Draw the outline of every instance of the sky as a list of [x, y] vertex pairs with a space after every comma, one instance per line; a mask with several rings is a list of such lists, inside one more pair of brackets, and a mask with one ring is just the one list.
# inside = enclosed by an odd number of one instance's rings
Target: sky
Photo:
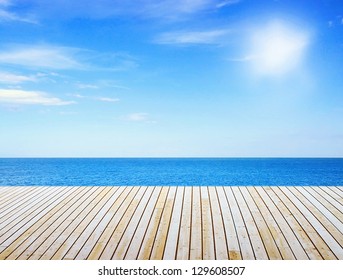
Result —
[[268, 0], [140, 0], [130, 1], [112, 0], [84, 1], [60, 0], [0, 0], [0, 157], [343, 157], [343, 6], [341, 0], [296, 1]]

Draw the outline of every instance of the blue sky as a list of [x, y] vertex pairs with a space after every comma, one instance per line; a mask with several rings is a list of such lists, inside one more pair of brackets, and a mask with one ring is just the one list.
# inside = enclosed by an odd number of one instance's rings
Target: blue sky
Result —
[[343, 4], [339, 1], [167, 0], [154, 1], [150, 0], [122, 1], [110, 0], [88, 1], [0, 0], [0, 157], [245, 157], [343, 157]]

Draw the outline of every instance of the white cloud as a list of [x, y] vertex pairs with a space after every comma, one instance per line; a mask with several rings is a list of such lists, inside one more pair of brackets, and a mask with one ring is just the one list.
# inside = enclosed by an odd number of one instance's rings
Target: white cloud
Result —
[[36, 20], [31, 17], [27, 16], [20, 15], [16, 13], [9, 11], [8, 8], [12, 5], [12, 1], [4, 0], [0, 0], [0, 22], [14, 21], [18, 21], [23, 22], [36, 24], [37, 22]]
[[25, 82], [33, 82], [37, 81], [37, 79], [36, 77], [31, 75], [29, 76], [20, 75], [4, 72], [0, 72], [0, 83], [7, 84], [19, 84]]
[[163, 10], [166, 9], [165, 12], [168, 9], [172, 11], [181, 13], [185, 13], [189, 14], [190, 13], [194, 13], [204, 9], [210, 6], [212, 1], [210, 0], [172, 0], [166, 1], [164, 1], [160, 2], [163, 8]]
[[10, 0], [0, 0], [0, 6], [8, 6], [12, 3], [11, 2]]
[[170, 32], [162, 34], [156, 38], [155, 42], [161, 44], [181, 44], [179, 45], [186, 44], [214, 44], [219, 43], [219, 39], [229, 33], [230, 31], [226, 29], [216, 29], [218, 30], [201, 31], [197, 31], [191, 32], [193, 31]]
[[225, 0], [221, 2], [219, 2], [216, 6], [217, 8], [221, 8], [227, 6], [233, 5], [238, 3], [242, 0]]
[[86, 96], [78, 94], [74, 94], [73, 96], [79, 98], [85, 98]]
[[0, 63], [9, 64], [19, 65], [29, 67], [35, 67], [57, 69], [67, 69], [82, 68], [82, 64], [74, 58], [75, 54], [79, 50], [70, 48], [54, 46], [50, 46], [20, 45], [4, 50], [0, 50]]
[[97, 100], [105, 102], [117, 102], [121, 100], [117, 98], [115, 98], [101, 97], [95, 99], [97, 99]]
[[78, 18], [83, 17], [99, 19], [121, 15], [126, 16], [137, 16], [143, 18], [176, 19], [195, 14], [208, 10], [214, 10], [220, 8], [239, 2], [238, 0], [158, 0], [160, 1], [152, 0], [104, 0], [98, 1], [90, 0], [76, 1], [54, 0], [53, 6], [49, 1], [35, 0], [30, 0], [31, 5], [27, 12], [35, 12], [38, 17], [51, 17]]
[[149, 114], [145, 113], [134, 113], [130, 114], [124, 117], [123, 119], [127, 121], [140, 122], [145, 122], [149, 120]]
[[136, 59], [128, 54], [124, 53], [102, 53], [95, 51], [84, 49], [52, 45], [10, 45], [5, 48], [0, 49], [0, 63], [11, 65], [17, 65], [29, 68], [46, 70], [50, 69], [59, 70], [87, 70], [114, 71], [125, 71], [137, 67]]
[[46, 93], [42, 92], [34, 91], [30, 91], [11, 89], [0, 89], [0, 103], [18, 104], [35, 105], [55, 106], [72, 104], [75, 102], [69, 101], [64, 101], [58, 98], [48, 96]]
[[79, 89], [99, 89], [99, 86], [91, 84], [87, 84], [79, 83], [76, 85]]
[[301, 63], [310, 40], [308, 32], [302, 30], [298, 27], [294, 27], [280, 22], [274, 22], [266, 26], [257, 29], [252, 35], [250, 44], [251, 48], [247, 57], [250, 59], [248, 61], [252, 64], [254, 71], [259, 75], [276, 75], [283, 74], [289, 71], [296, 69]]

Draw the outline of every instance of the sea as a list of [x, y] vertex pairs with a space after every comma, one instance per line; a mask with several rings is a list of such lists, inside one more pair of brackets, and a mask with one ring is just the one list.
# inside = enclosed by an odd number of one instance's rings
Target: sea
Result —
[[244, 185], [255, 186], [263, 186], [267, 185], [276, 186], [343, 186], [343, 158], [0, 158], [0, 186], [128, 186], [240, 186]]

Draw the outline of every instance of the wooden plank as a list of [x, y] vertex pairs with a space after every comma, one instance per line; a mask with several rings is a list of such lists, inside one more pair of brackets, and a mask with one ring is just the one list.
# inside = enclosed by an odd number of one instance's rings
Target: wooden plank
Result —
[[44, 228], [43, 232], [39, 236], [35, 241], [31, 243], [29, 247], [17, 258], [20, 259], [39, 259], [48, 248], [54, 243], [57, 238], [73, 220], [82, 215], [82, 211], [87, 207], [101, 190], [100, 188], [92, 187], [87, 187], [82, 191], [82, 196], [77, 200], [67, 204], [66, 207], [67, 209], [48, 227]]
[[[118, 260], [123, 260], [126, 254], [132, 239], [135, 234], [139, 224], [141, 220], [145, 213], [149, 211], [155, 204], [157, 200], [160, 189], [153, 187], [148, 187], [144, 195], [132, 217], [130, 220], [129, 224], [126, 229], [125, 233], [122, 237], [117, 247], [117, 249], [112, 258]], [[137, 249], [136, 256], [139, 254]]]
[[342, 187], [164, 187], [31, 187], [0, 187], [0, 206], [5, 211], [0, 213], [1, 220], [0, 229], [0, 259], [177, 259], [339, 259], [343, 259], [343, 238]]
[[206, 260], [212, 260], [216, 259], [215, 250], [214, 238], [214, 234], [212, 220], [212, 213], [208, 189], [207, 187], [200, 187], [201, 197], [201, 206], [202, 228], [202, 233], [203, 255], [203, 259]]
[[17, 239], [12, 242], [8, 246], [5, 251], [0, 254], [0, 259], [15, 259], [25, 252], [27, 252], [28, 247], [48, 228], [53, 224], [56, 220], [67, 208], [68, 203], [74, 200], [79, 199], [83, 192], [81, 191], [85, 188], [76, 187], [74, 188], [69, 188], [67, 192], [64, 195], [64, 199], [48, 212], [39, 220], [31, 226], [26, 229]]
[[54, 193], [59, 190], [58, 188], [47, 187], [41, 188], [38, 192], [31, 193], [26, 200], [18, 202], [16, 201], [7, 208], [6, 209], [2, 209], [2, 215], [0, 219], [0, 226], [5, 230], [5, 226], [9, 224], [13, 221], [15, 221], [14, 224], [18, 219], [18, 217], [23, 217], [23, 214], [27, 214], [28, 212], [32, 210], [32, 208], [36, 207], [42, 203], [44, 204], [48, 196]]
[[[98, 259], [103, 252], [106, 246], [106, 242], [115, 247], [117, 240], [112, 236], [115, 235], [123, 220], [127, 223], [130, 219], [129, 215], [130, 211], [125, 209], [136, 208], [137, 198], [133, 198], [144, 194], [144, 190], [138, 187], [134, 188], [129, 188], [124, 192], [116, 193], [116, 196], [111, 198], [110, 204], [110, 208], [104, 217], [101, 222], [93, 232], [91, 236], [88, 240], [88, 244], [82, 246], [83, 247], [75, 259], [85, 259], [89, 258]], [[103, 259], [110, 259], [112, 252], [108, 256], [104, 256]], [[122, 191], [123, 187], [120, 188]], [[139, 197], [138, 200], [142, 198]]]
[[131, 187], [122, 187], [119, 189], [123, 192], [120, 192], [118, 198], [115, 202], [111, 209], [112, 209], [108, 216], [107, 216], [105, 221], [106, 227], [100, 233], [99, 231], [100, 236], [92, 250], [86, 259], [93, 259], [91, 260], [99, 259], [115, 228], [119, 222], [123, 214], [123, 212], [126, 206], [124, 203], [126, 199], [132, 198], [132, 193], [130, 197], [130, 194], [134, 188]]
[[177, 188], [175, 200], [173, 209], [172, 214], [169, 230], [167, 237], [164, 254], [163, 255], [163, 259], [166, 260], [175, 260], [177, 257], [177, 249], [179, 237], [179, 233], [181, 225], [182, 209], [183, 204], [184, 192], [185, 187], [181, 186], [177, 187]]
[[18, 199], [19, 196], [20, 198], [20, 194], [24, 194], [31, 189], [32, 190], [37, 189], [37, 187], [31, 187], [29, 186], [25, 187], [21, 187], [9, 186], [7, 187], [0, 187], [0, 190], [2, 190], [0, 193], [0, 207], [3, 203], [4, 200], [8, 198], [14, 198]]
[[37, 259], [37, 258], [46, 260], [52, 258], [55, 253], [60, 247], [64, 242], [67, 242], [69, 237], [72, 233], [77, 227], [85, 218], [109, 190], [108, 188], [102, 187], [96, 187], [96, 189], [87, 200], [88, 203], [76, 209], [75, 208], [69, 217], [68, 217], [58, 226], [56, 230], [51, 233], [48, 237], [36, 250], [28, 259]]
[[[63, 194], [68, 190], [65, 188], [61, 188], [52, 192], [47, 189], [47, 194], [38, 200], [36, 205], [32, 206], [30, 210], [27, 209], [27, 211], [18, 216], [16, 220], [11, 219], [11, 222], [5, 226], [1, 225], [0, 226], [3, 233], [0, 237], [0, 245], [4, 246], [8, 246], [14, 240], [24, 232], [26, 228], [32, 225], [43, 216], [47, 212], [57, 204], [63, 197]], [[43, 199], [46, 198], [46, 200]]]
[[167, 196], [169, 191], [169, 187], [162, 187], [162, 190], [151, 217], [143, 242], [142, 242], [140, 251], [138, 255], [138, 259], [141, 260], [147, 260], [150, 258], [151, 252], [160, 221]]
[[[252, 245], [249, 236], [240, 208], [237, 202], [233, 193], [232, 189], [238, 187], [225, 187], [224, 189], [229, 206], [231, 210], [233, 220], [238, 240], [242, 258], [244, 260], [251, 260], [255, 259], [255, 257]], [[231, 227], [226, 227], [226, 232], [234, 233]], [[230, 247], [232, 243], [230, 243], [230, 239], [228, 237], [229, 253], [231, 252]], [[230, 238], [234, 240], [234, 237]], [[222, 206], [223, 208], [223, 203]]]
[[131, 260], [135, 260], [137, 259], [145, 236], [151, 219], [155, 210], [156, 205], [160, 202], [159, 201], [160, 197], [165, 195], [165, 193], [162, 194], [162, 190], [163, 191], [165, 192], [165, 188], [160, 187], [156, 187], [156, 192], [154, 192], [154, 195], [157, 194], [157, 197], [155, 196], [150, 200], [148, 205], [143, 214], [133, 237], [132, 238], [131, 242], [124, 258], [124, 259]]
[[268, 259], [268, 255], [265, 248], [262, 240], [259, 234], [258, 229], [255, 222], [253, 217], [250, 212], [248, 207], [241, 193], [240, 188], [242, 187], [235, 187], [237, 188], [232, 188], [233, 192], [238, 204], [244, 220], [254, 252], [256, 259], [260, 260], [264, 260]]
[[[301, 227], [301, 231], [308, 235], [311, 240], [313, 245], [318, 251], [324, 259], [337, 259], [325, 242], [322, 237], [322, 236], [318, 234], [314, 227], [307, 219], [307, 215], [302, 210], [297, 208], [293, 201], [289, 196], [284, 193], [282, 189], [278, 187], [274, 187], [273, 190], [277, 195], [280, 198], [290, 211], [292, 216], [296, 219]], [[308, 245], [308, 243], [303, 243], [304, 247]], [[311, 259], [316, 257], [312, 256]]]
[[100, 211], [96, 215], [89, 223], [68, 251], [68, 253], [62, 258], [69, 259], [87, 259], [89, 253], [100, 236], [107, 226], [111, 216], [113, 217], [114, 214], [118, 208], [116, 202], [119, 196], [122, 192], [124, 188], [120, 187], [113, 188], [113, 186], [109, 195], [109, 199], [102, 204]]
[[1, 198], [2, 194], [8, 191], [12, 188], [16, 188], [15, 187], [5, 186], [0, 186], [0, 196]]
[[[52, 190], [52, 188], [44, 187], [39, 187], [35, 188], [29, 188], [23, 192], [15, 191], [17, 192], [13, 193], [8, 197], [2, 201], [0, 211], [0, 224], [2, 220], [6, 219], [6, 215], [13, 215], [19, 211], [33, 199], [37, 198], [44, 193], [44, 191], [49, 189]], [[23, 188], [20, 189], [24, 189], [24, 186]]]
[[[282, 259], [282, 257], [279, 248], [282, 248], [286, 254], [288, 258], [293, 255], [288, 246], [287, 242], [282, 242], [286, 240], [279, 238], [277, 234], [272, 234], [263, 216], [260, 211], [260, 208], [263, 207], [263, 202], [259, 200], [254, 200], [251, 196], [249, 192], [246, 187], [241, 187], [240, 189], [243, 196], [246, 202], [251, 214], [252, 215], [267, 253], [269, 259], [274, 260]], [[282, 243], [280, 247], [277, 246], [276, 239], [280, 245]], [[270, 219], [273, 216], [269, 216]]]
[[192, 212], [191, 229], [190, 252], [190, 259], [193, 260], [199, 260], [203, 259], [202, 228], [201, 206], [201, 202], [200, 187], [192, 187]]
[[0, 201], [0, 209], [1, 213], [0, 217], [2, 217], [2, 212], [10, 205], [12, 207], [13, 203], [17, 203], [24, 199], [31, 193], [35, 191], [39, 191], [39, 188], [31, 187], [11, 187], [13, 188], [9, 188], [7, 192], [2, 195]]
[[190, 249], [190, 240], [191, 228], [192, 206], [192, 188], [190, 187], [185, 187], [184, 193], [182, 213], [181, 214], [181, 220], [180, 225], [179, 238], [177, 250], [177, 255], [176, 259], [179, 260], [187, 260], [189, 259]]
[[341, 194], [339, 195], [343, 195], [343, 186], [336, 186], [335, 188], [341, 191]]
[[[290, 225], [291, 224], [294, 228], [294, 222], [289, 224], [286, 218], [282, 214], [281, 210], [277, 207], [268, 195], [265, 190], [266, 187], [256, 187], [254, 188], [249, 188], [249, 192], [253, 197], [255, 201], [259, 199], [263, 200], [265, 206], [261, 203], [258, 204], [260, 208], [261, 212], [265, 218], [275, 239], [282, 254], [283, 258], [289, 260], [293, 259], [304, 260], [308, 260], [309, 258], [306, 252], [302, 246]], [[284, 252], [283, 248], [290, 248], [292, 252], [292, 255], [286, 252]], [[280, 241], [277, 239], [279, 237]]]
[[336, 201], [336, 203], [338, 203], [343, 206], [343, 194], [338, 194], [338, 193], [334, 191], [334, 188], [322, 187], [319, 188], [319, 189], [326, 193]]
[[[331, 212], [334, 214], [343, 222], [342, 217], [343, 209], [343, 205], [341, 204], [336, 200], [329, 194], [327, 192], [323, 191], [323, 188], [317, 187], [311, 187], [309, 190], [310, 193], [318, 199], [320, 198], [317, 196], [321, 196], [325, 201], [321, 203], [325, 205], [326, 206], [328, 202], [331, 206], [326, 208], [331, 209], [331, 207], [332, 207], [336, 208]], [[338, 212], [339, 214], [336, 213]]]
[[[343, 232], [343, 212], [338, 209], [326, 199], [316, 191], [309, 187], [301, 187], [296, 189], [301, 192], [307, 199], [309, 201], [314, 205], [315, 205], [318, 210], [325, 215], [326, 218], [332, 222], [330, 223], [336, 224], [341, 233]], [[343, 206], [342, 209], [343, 211]]]
[[[282, 223], [282, 219], [279, 215], [277, 221], [275, 217], [273, 212], [269, 211], [265, 201], [259, 195], [254, 187], [250, 187], [248, 188], [243, 188], [242, 192], [251, 211], [255, 218], [260, 234], [264, 243], [266, 247], [267, 252], [270, 259], [284, 259], [289, 260], [296, 259], [278, 223]], [[261, 189], [264, 187], [256, 187]], [[307, 257], [304, 251], [305, 258]]]
[[[338, 195], [338, 196], [343, 199], [342, 194], [343, 196], [343, 190], [342, 192], [341, 187], [331, 187], [330, 189]], [[342, 202], [342, 201], [340, 198], [340, 202]]]
[[[307, 219], [311, 220], [311, 224], [315, 227], [317, 232], [320, 233], [325, 241], [338, 258], [343, 258], [343, 252], [342, 248], [343, 244], [343, 236], [341, 232], [343, 226], [336, 217], [335, 224], [334, 224], [321, 213], [318, 209], [325, 211], [325, 216], [331, 214], [329, 218], [334, 219], [335, 217], [316, 200], [312, 197], [308, 196], [311, 200], [310, 202], [303, 194], [303, 191], [293, 187], [286, 188], [288, 189], [283, 188], [283, 191], [293, 198], [294, 198], [294, 202], [300, 210], [301, 209], [304, 213], [306, 213]], [[313, 203], [317, 203], [315, 207]]]
[[[84, 207], [83, 204], [89, 202], [91, 195], [98, 189], [93, 187], [84, 187], [80, 193], [66, 204], [63, 207], [63, 211], [54, 217], [53, 221], [50, 222], [46, 225], [40, 227], [35, 233], [32, 237], [38, 236], [22, 253], [17, 259], [25, 260], [29, 258], [38, 259], [46, 249], [46, 245], [49, 240], [54, 234], [59, 233], [58, 231], [61, 227], [61, 225], [73, 217], [75, 211], [76, 213], [78, 209]], [[42, 253], [39, 254], [40, 250]], [[23, 246], [26, 244], [22, 244]]]
[[[102, 209], [108, 205], [107, 203], [111, 198], [116, 189], [111, 187], [104, 188], [105, 192], [100, 196], [98, 197], [96, 202], [91, 210], [77, 226], [72, 232], [69, 236], [67, 240], [63, 241], [63, 243], [53, 255], [50, 259], [54, 260], [69, 259], [73, 259], [77, 252], [71, 251], [71, 256], [72, 257], [68, 258], [67, 253], [71, 250], [73, 245], [78, 241], [80, 236], [82, 236], [80, 243], [84, 242], [84, 236], [88, 236], [90, 235], [89, 231], [85, 231], [89, 225], [95, 221], [94, 224], [97, 224], [98, 220], [97, 217], [102, 215]], [[79, 250], [79, 248], [76, 249]]]
[[159, 225], [156, 235], [151, 254], [150, 259], [153, 260], [160, 260], [163, 258], [164, 250], [168, 234], [174, 204], [176, 192], [176, 187], [170, 187], [169, 190], [167, 198], [164, 206], [163, 211]]
[[309, 258], [317, 260], [323, 258], [317, 249], [312, 240], [309, 236], [309, 231], [314, 241], [322, 242], [322, 239], [317, 239], [318, 237], [313, 228], [301, 214], [297, 208], [286, 198], [281, 193], [281, 198], [278, 194], [278, 188], [274, 187], [264, 187], [264, 189], [268, 195], [285, 219], [291, 228], [297, 238], [301, 244]]
[[[215, 259], [220, 260], [228, 260], [229, 256], [224, 226], [223, 217], [216, 190], [216, 188], [214, 187], [208, 187], [209, 195], [209, 200], [211, 205], [211, 209], [213, 224], [213, 230], [215, 250]], [[223, 194], [225, 198], [225, 194], [223, 193]], [[239, 247], [238, 246], [238, 251], [239, 251]], [[238, 241], [237, 244], [238, 245]]]
[[120, 207], [116, 213], [113, 217], [109, 225], [105, 230], [109, 230], [108, 234], [109, 238], [99, 259], [110, 260], [114, 254], [123, 232], [127, 225], [139, 202], [140, 198], [133, 200], [139, 190], [142, 192], [140, 194], [144, 193], [144, 189], [140, 189], [137, 187], [133, 187], [133, 188]]

